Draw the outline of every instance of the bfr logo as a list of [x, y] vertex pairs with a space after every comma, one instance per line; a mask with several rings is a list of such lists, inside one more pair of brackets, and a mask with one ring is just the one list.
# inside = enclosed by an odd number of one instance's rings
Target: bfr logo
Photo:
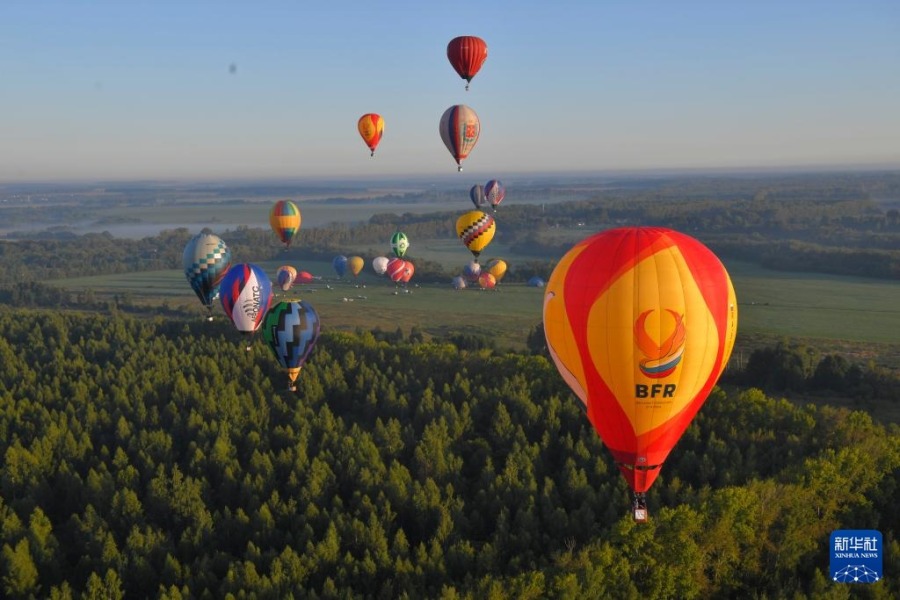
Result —
[[883, 577], [883, 552], [882, 533], [876, 530], [835, 530], [830, 536], [830, 570], [832, 581], [839, 583], [875, 583]]

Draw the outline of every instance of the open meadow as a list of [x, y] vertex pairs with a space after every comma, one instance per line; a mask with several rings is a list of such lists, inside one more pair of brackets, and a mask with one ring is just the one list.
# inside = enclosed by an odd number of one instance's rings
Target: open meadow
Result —
[[[895, 368], [900, 364], [900, 282], [770, 271], [747, 263], [736, 262], [726, 264], [734, 283], [739, 304], [739, 332], [734, 360], [747, 359], [740, 353], [784, 337], [809, 341], [824, 352], [841, 350], [862, 359], [875, 358]], [[439, 336], [450, 333], [467, 333], [490, 336], [501, 347], [524, 349], [528, 332], [541, 321], [543, 290], [518, 283], [502, 283], [492, 292], [473, 287], [455, 291], [449, 283], [416, 285], [414, 276], [407, 294], [383, 276], [374, 275], [368, 260], [361, 276], [338, 279], [329, 262], [311, 260], [294, 266], [322, 279], [308, 285], [295, 285], [287, 294], [276, 288], [276, 299], [306, 299], [318, 310], [324, 327], [345, 330], [380, 328], [387, 331], [416, 327], [427, 335]], [[199, 315], [203, 311], [180, 269], [104, 276], [70, 278], [51, 282], [71, 290], [90, 290], [99, 295], [126, 295], [134, 303], [195, 309]], [[280, 263], [259, 262], [273, 280]], [[467, 262], [461, 253], [460, 264]]]

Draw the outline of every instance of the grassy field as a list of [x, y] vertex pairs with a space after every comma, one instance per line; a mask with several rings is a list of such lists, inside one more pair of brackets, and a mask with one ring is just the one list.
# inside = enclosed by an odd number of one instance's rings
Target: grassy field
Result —
[[[807, 341], [824, 352], [841, 351], [863, 359], [874, 358], [896, 368], [900, 365], [900, 282], [768, 271], [747, 263], [728, 263], [739, 303], [739, 331], [736, 354], [783, 337]], [[312, 285], [296, 286], [286, 294], [276, 289], [277, 298], [305, 298], [317, 308], [324, 327], [351, 330], [356, 328], [394, 330], [399, 327], [407, 332], [414, 326], [433, 336], [460, 331], [492, 336], [501, 347], [523, 348], [528, 332], [541, 321], [542, 290], [517, 283], [503, 283], [493, 292], [471, 288], [457, 291], [449, 284], [424, 284], [416, 288], [414, 277], [408, 294], [398, 290], [387, 278], [374, 274], [368, 262], [360, 277], [338, 280], [329, 262], [305, 262], [294, 266], [323, 278]], [[52, 283], [73, 290], [90, 289], [99, 294], [127, 294], [136, 302], [195, 308], [199, 314], [202, 310], [180, 269], [109, 276], [73, 278]], [[435, 241], [435, 253], [426, 255], [430, 261], [444, 253], [462, 266], [468, 259], [463, 251]], [[259, 262], [273, 280], [279, 262]], [[429, 244], [421, 244], [420, 256]]]

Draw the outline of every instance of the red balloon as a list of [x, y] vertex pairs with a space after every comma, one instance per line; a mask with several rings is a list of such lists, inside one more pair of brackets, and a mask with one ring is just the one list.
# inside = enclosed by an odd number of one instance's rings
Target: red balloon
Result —
[[414, 264], [407, 260], [405, 263], [405, 268], [401, 277], [401, 282], [408, 283], [413, 275], [415, 270]]
[[386, 273], [390, 279], [396, 283], [402, 282], [402, 278], [403, 278], [407, 269], [407, 262], [400, 258], [394, 258], [388, 262]]
[[448, 59], [453, 67], [460, 76], [467, 81], [466, 90], [468, 90], [470, 81], [478, 72], [487, 58], [488, 50], [486, 42], [481, 38], [474, 36], [459, 36], [450, 41], [447, 47], [447, 53]]

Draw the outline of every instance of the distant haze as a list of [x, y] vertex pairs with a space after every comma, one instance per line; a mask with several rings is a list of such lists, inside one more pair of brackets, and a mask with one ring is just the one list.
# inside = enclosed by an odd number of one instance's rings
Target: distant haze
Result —
[[[439, 117], [449, 105], [465, 103], [479, 113], [482, 129], [478, 144], [464, 164], [464, 173], [482, 180], [514, 173], [638, 169], [900, 166], [900, 1], [800, 2], [598, 2], [582, 1], [495, 3], [348, 2], [312, 4], [285, 0], [258, 3], [202, 0], [184, 3], [12, 1], [0, 2], [0, 182], [86, 180], [421, 176], [454, 174], [457, 167], [438, 136]], [[458, 35], [478, 35], [487, 41], [490, 55], [468, 91], [445, 57], [447, 41]], [[372, 159], [356, 130], [357, 118], [368, 111], [381, 114], [386, 122], [384, 138]]]

